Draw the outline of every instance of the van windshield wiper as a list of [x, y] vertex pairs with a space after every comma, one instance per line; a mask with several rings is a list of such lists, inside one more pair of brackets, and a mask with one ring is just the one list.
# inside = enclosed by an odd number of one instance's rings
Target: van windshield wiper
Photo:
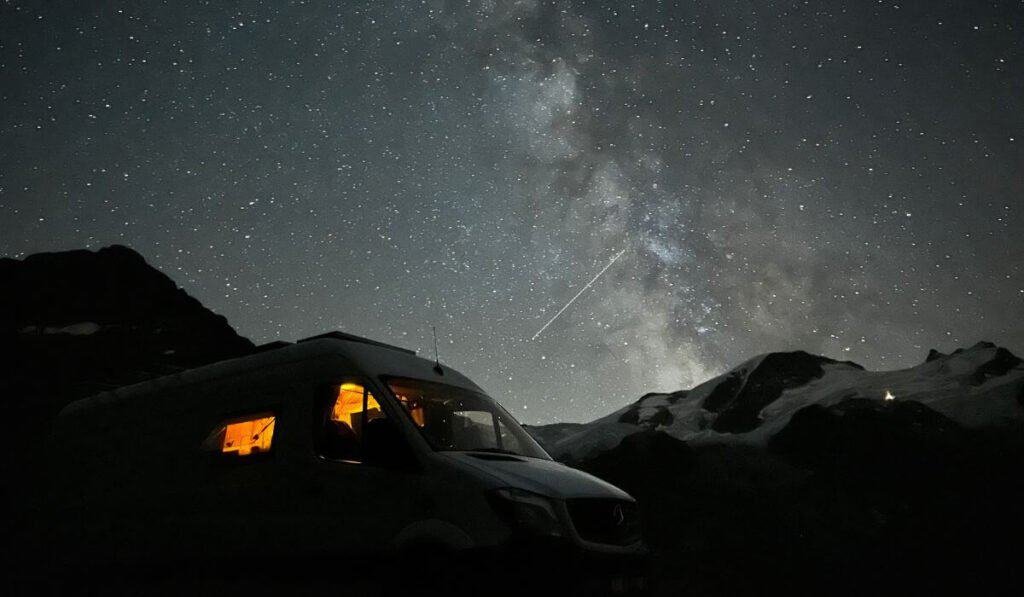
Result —
[[479, 448], [474, 448], [462, 450], [459, 451], [472, 452], [476, 452], [495, 453], [513, 455], [518, 456], [522, 456], [519, 453], [511, 450], [501, 448], [485, 447]]

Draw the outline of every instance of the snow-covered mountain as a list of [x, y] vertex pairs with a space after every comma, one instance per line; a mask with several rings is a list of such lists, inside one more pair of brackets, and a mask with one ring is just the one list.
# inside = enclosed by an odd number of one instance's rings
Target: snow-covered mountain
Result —
[[690, 444], [740, 443], [761, 446], [787, 425], [795, 412], [812, 404], [828, 407], [853, 399], [918, 402], [967, 428], [1000, 427], [1024, 422], [1024, 362], [1007, 350], [985, 341], [946, 355], [932, 350], [923, 364], [898, 371], [872, 372], [852, 362], [842, 362], [802, 352], [771, 353], [755, 357], [726, 373], [689, 390], [643, 396], [637, 402], [583, 426], [562, 424], [532, 427], [530, 431], [556, 458], [578, 461], [614, 447], [624, 438], [639, 431], [659, 430]]

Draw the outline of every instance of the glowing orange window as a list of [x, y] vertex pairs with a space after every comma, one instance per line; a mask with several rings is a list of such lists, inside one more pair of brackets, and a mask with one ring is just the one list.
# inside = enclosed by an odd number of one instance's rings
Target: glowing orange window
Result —
[[363, 421], [361, 416], [364, 411], [364, 394], [365, 396], [365, 410], [366, 420], [371, 420], [382, 416], [381, 407], [371, 392], [367, 391], [362, 385], [355, 383], [344, 383], [339, 388], [331, 413], [331, 420], [344, 423], [354, 430], [360, 430]]
[[261, 414], [241, 419], [236, 419], [226, 423], [215, 429], [206, 443], [207, 447], [225, 454], [236, 454], [241, 457], [259, 453], [267, 452], [271, 449], [276, 419], [272, 414]]

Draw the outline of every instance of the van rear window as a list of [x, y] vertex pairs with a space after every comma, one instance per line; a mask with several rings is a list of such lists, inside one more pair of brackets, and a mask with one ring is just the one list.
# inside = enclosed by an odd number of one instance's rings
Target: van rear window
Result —
[[239, 456], [246, 456], [267, 452], [271, 450], [276, 419], [272, 414], [264, 413], [230, 420], [223, 423], [213, 430], [204, 445], [208, 449], [226, 454], [233, 454]]

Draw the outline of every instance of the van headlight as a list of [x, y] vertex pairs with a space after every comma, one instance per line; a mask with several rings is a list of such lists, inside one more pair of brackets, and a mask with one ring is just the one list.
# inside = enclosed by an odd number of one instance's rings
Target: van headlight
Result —
[[557, 515], [554, 502], [550, 499], [541, 495], [515, 488], [502, 488], [492, 491], [489, 495], [493, 507], [500, 514], [512, 525], [514, 529], [524, 531], [530, 534], [549, 537], [563, 537], [563, 526]]

